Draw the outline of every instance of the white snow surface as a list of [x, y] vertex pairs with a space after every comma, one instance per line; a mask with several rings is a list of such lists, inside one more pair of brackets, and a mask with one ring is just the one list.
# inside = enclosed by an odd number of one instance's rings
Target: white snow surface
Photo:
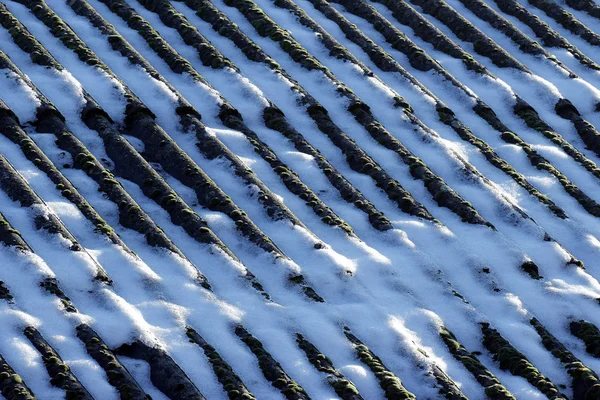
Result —
[[[562, 150], [512, 114], [515, 95], [522, 96], [567, 140], [594, 163], [600, 158], [585, 146], [570, 122], [555, 115], [554, 104], [560, 96], [572, 100], [587, 121], [600, 129], [600, 117], [593, 107], [600, 99], [598, 72], [583, 67], [565, 51], [547, 49], [580, 75], [573, 80], [549, 61], [524, 54], [511, 40], [473, 15], [456, 0], [446, 2], [531, 70], [531, 74], [498, 67], [428, 14], [421, 14], [491, 71], [494, 77], [481, 77], [415, 35], [378, 2], [368, 2], [468, 88], [465, 93], [434, 73], [415, 70], [403, 54], [393, 49], [369, 22], [334, 6], [405, 68], [420, 84], [416, 85], [398, 74], [381, 70], [339, 28], [307, 0], [294, 2], [375, 74], [368, 78], [357, 65], [331, 57], [317, 35], [272, 0], [253, 1], [368, 105], [382, 125], [498, 229], [468, 224], [448, 209], [439, 206], [420, 180], [413, 179], [402, 159], [376, 142], [347, 110], [348, 100], [338, 95], [337, 84], [322, 72], [305, 70], [268, 37], [260, 37], [244, 16], [221, 0], [211, 2], [231, 20], [327, 109], [333, 121], [440, 221], [434, 224], [402, 212], [369, 177], [350, 168], [343, 153], [321, 132], [291, 89], [295, 83], [247, 57], [181, 1], [170, 3], [240, 70], [204, 67], [194, 48], [137, 1], [128, 2], [209, 84], [173, 72], [143, 38], [99, 0], [86, 0], [174, 87], [174, 91], [110, 47], [107, 37], [71, 9], [68, 0], [46, 2], [113, 72], [85, 64], [19, 1], [2, 2], [65, 68], [60, 70], [38, 66], [14, 43], [8, 31], [0, 27], [0, 48], [63, 115], [70, 130], [110, 170], [113, 166], [101, 138], [80, 119], [85, 90], [120, 127], [126, 106], [127, 87], [157, 115], [156, 121], [288, 257], [278, 258], [263, 251], [239, 233], [229, 216], [200, 206], [194, 192], [150, 160], [150, 164], [239, 259], [234, 260], [214, 246], [198, 243], [172, 222], [169, 214], [134, 183], [117, 175], [118, 181], [186, 257], [148, 245], [143, 235], [121, 225], [118, 208], [59, 146], [54, 135], [35, 131], [36, 109], [43, 103], [26, 81], [10, 70], [0, 70], [0, 98], [17, 116], [25, 131], [125, 243], [127, 250], [107, 240], [15, 144], [0, 134], [0, 152], [44, 202], [41, 210], [58, 218], [86, 251], [72, 252], [66, 239], [35, 228], [32, 207], [24, 207], [0, 190], [0, 212], [31, 246], [33, 253], [0, 246], [0, 277], [14, 296], [13, 304], [0, 299], [0, 353], [39, 399], [61, 399], [65, 391], [52, 386], [41, 357], [22, 332], [26, 326], [36, 326], [95, 399], [117, 399], [119, 394], [76, 335], [75, 327], [84, 321], [94, 328], [111, 349], [138, 339], [165, 350], [209, 400], [229, 398], [202, 349], [187, 339], [185, 328], [190, 325], [213, 346], [259, 400], [285, 398], [263, 375], [256, 357], [233, 331], [241, 323], [313, 399], [338, 398], [325, 376], [314, 367], [295, 341], [299, 332], [329, 358], [338, 371], [353, 382], [365, 400], [385, 397], [376, 376], [357, 356], [342, 327], [348, 326], [419, 399], [440, 398], [430, 367], [440, 366], [470, 400], [484, 398], [483, 388], [450, 352], [437, 333], [445, 325], [518, 399], [542, 399], [544, 395], [524, 379], [504, 370], [483, 345], [480, 322], [489, 322], [569, 397], [573, 394], [567, 370], [545, 348], [528, 319], [537, 318], [584, 364], [600, 373], [600, 361], [587, 353], [585, 344], [569, 332], [569, 322], [584, 319], [600, 327], [600, 222], [573, 199], [553, 176], [530, 165], [522, 148], [508, 144], [471, 110], [476, 98], [482, 98], [502, 120], [590, 197], [600, 202], [600, 181]], [[245, 185], [224, 159], [207, 160], [198, 149], [196, 136], [184, 130], [175, 111], [180, 96], [197, 109], [210, 133], [222, 141], [307, 227], [271, 219], [257, 199], [256, 189]], [[383, 233], [373, 228], [364, 213], [341, 197], [312, 157], [296, 149], [291, 141], [265, 126], [261, 112], [271, 101], [284, 112], [288, 121], [392, 222], [393, 229]], [[356, 237], [325, 224], [302, 199], [292, 193], [242, 133], [223, 126], [217, 114], [225, 99], [240, 111], [246, 124], [333, 210], [356, 231]], [[434, 102], [423, 87], [449, 105], [463, 123], [566, 212], [568, 219], [558, 218], [437, 118]], [[147, 362], [118, 356], [140, 386], [155, 399], [167, 399], [153, 384]], [[79, 312], [66, 313], [59, 300], [40, 289], [39, 281], [54, 276]], [[599, 61], [596, 49], [536, 10], [536, 14], [587, 55]], [[314, 303], [286, 280], [290, 272], [300, 273], [326, 302]], [[405, 98], [428, 130], [416, 129], [392, 103], [397, 93]], [[269, 302], [241, 277], [246, 269], [253, 272], [273, 299]], [[543, 278], [535, 281], [520, 269], [521, 263], [534, 260]], [[96, 262], [114, 282], [111, 287], [94, 280]], [[210, 280], [212, 292], [195, 284], [196, 267]], [[569, 9], [583, 22], [598, 32], [594, 17]], [[145, 144], [123, 131], [123, 136], [144, 156]], [[534, 40], [531, 30], [512, 17], [503, 15]], [[585, 270], [568, 263], [572, 256], [585, 262]], [[478, 176], [465, 174], [465, 165], [473, 166]]]

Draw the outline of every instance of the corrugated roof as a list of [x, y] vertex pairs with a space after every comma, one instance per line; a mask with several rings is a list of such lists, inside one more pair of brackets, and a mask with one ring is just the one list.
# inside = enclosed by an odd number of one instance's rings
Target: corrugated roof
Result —
[[466, 399], [599, 399], [600, 257], [600, 134], [596, 128], [600, 122], [600, 6], [593, 0], [133, 0], [1, 0], [0, 9], [0, 240], [0, 351], [0, 391], [6, 399], [204, 399], [326, 399]]

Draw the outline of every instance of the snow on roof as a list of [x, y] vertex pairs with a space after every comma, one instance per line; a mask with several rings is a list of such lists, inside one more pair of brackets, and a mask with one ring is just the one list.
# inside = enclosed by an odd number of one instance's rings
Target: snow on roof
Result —
[[590, 0], [9, 0], [0, 3], [0, 230], [0, 389], [6, 399], [332, 399], [539, 399], [600, 399], [600, 281], [600, 113], [600, 4]]

